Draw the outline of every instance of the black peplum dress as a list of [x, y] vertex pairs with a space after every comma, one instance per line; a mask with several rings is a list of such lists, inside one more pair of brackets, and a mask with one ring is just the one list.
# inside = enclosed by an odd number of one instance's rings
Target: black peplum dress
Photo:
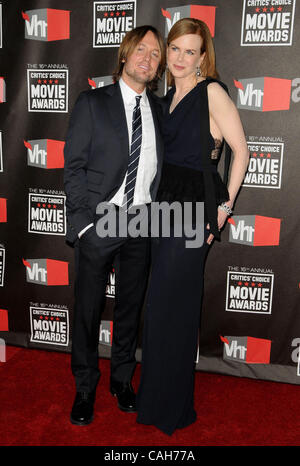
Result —
[[[205, 222], [200, 225], [204, 230], [204, 242], [200, 248], [186, 248], [186, 236], [176, 237], [172, 232], [172, 224], [170, 237], [160, 237], [152, 241], [153, 256], [151, 276], [144, 318], [141, 379], [137, 395], [137, 423], [154, 425], [165, 433], [171, 436], [175, 429], [187, 426], [196, 420], [196, 413], [194, 409], [194, 376], [201, 308], [204, 264], [209, 247], [206, 241], [211, 230], [218, 238], [217, 219], [217, 204], [229, 199], [228, 191], [217, 170], [217, 166], [224, 141], [214, 140], [210, 132], [207, 92], [207, 85], [213, 80], [207, 79], [197, 84], [179, 103], [170, 114], [169, 109], [175, 89], [171, 88], [166, 97], [166, 108], [163, 126], [163, 134], [165, 146], [165, 155], [161, 181], [156, 201], [179, 202], [204, 202], [205, 210]], [[212, 229], [207, 230], [207, 221]]]

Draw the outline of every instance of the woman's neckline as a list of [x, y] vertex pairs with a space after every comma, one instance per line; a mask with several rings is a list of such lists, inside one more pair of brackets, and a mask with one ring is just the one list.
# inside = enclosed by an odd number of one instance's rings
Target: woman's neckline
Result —
[[[177, 108], [181, 103], [182, 102], [196, 89], [197, 89], [199, 85], [206, 81], [207, 80], [206, 78], [201, 81], [198, 82], [193, 88], [188, 91], [176, 105], [173, 109], [171, 113], [170, 111], [170, 107], [169, 105], [168, 114], [171, 115], [172, 115]], [[171, 90], [172, 91], [172, 95], [174, 95], [176, 88], [176, 86], [173, 86]], [[171, 98], [170, 105], [171, 105], [172, 100]]]

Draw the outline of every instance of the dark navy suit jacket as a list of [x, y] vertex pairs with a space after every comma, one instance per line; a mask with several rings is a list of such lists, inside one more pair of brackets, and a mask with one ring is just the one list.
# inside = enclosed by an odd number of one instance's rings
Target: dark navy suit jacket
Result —
[[[111, 199], [121, 186], [127, 170], [129, 154], [129, 144], [125, 110], [119, 84], [117, 83], [93, 90], [84, 91], [79, 95], [71, 115], [64, 151], [65, 160], [64, 177], [64, 186], [66, 194], [67, 226], [66, 240], [72, 243], [76, 240], [80, 231], [95, 220], [96, 207], [98, 203]], [[157, 172], [150, 189], [151, 199], [155, 200], [161, 173], [163, 154], [163, 144], [160, 131], [161, 108], [160, 99], [147, 90], [147, 94], [152, 112], [155, 129], [157, 156]]]

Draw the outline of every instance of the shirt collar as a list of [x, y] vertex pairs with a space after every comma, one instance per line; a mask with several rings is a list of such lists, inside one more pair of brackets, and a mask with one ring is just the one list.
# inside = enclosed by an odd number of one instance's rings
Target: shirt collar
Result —
[[123, 99], [125, 104], [131, 104], [135, 105], [136, 103], [135, 97], [138, 95], [142, 96], [141, 100], [141, 104], [147, 105], [148, 101], [147, 95], [146, 92], [146, 87], [141, 94], [139, 94], [133, 90], [130, 86], [128, 86], [122, 78], [120, 78], [119, 83]]

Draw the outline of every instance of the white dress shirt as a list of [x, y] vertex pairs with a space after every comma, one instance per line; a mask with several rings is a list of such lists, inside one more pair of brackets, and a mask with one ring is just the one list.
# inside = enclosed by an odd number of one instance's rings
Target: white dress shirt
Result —
[[[142, 142], [133, 201], [133, 206], [147, 204], [151, 202], [150, 187], [153, 180], [156, 174], [157, 168], [156, 140], [155, 135], [155, 131], [151, 109], [145, 88], [141, 94], [136, 93], [133, 89], [126, 84], [122, 78], [119, 81], [120, 87], [125, 109], [128, 133], [129, 145], [129, 154], [130, 150], [132, 133], [132, 117], [134, 108], [136, 104], [135, 96], [141, 95], [140, 105], [142, 122]], [[117, 192], [109, 202], [121, 207], [123, 202], [125, 188], [126, 174], [121, 186]], [[85, 231], [94, 225], [89, 223], [84, 229], [79, 232], [78, 237], [80, 238]]]
[[[155, 131], [151, 109], [145, 88], [142, 94], [138, 94], [126, 84], [122, 78], [119, 82], [125, 109], [129, 141], [129, 153], [130, 151], [132, 132], [132, 117], [134, 108], [136, 105], [136, 96], [141, 95], [140, 105], [142, 122], [142, 141], [134, 193], [133, 204], [134, 206], [146, 204], [151, 202], [150, 187], [153, 180], [156, 174], [157, 166]], [[126, 175], [122, 184], [118, 191], [110, 201], [111, 202], [121, 207], [123, 203]]]

